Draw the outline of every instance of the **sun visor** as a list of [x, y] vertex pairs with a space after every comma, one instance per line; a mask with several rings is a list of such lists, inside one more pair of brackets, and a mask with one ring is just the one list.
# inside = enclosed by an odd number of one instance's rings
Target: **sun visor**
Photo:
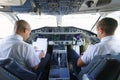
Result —
[[0, 5], [5, 6], [17, 6], [22, 5], [27, 1], [25, 0], [0, 0]]

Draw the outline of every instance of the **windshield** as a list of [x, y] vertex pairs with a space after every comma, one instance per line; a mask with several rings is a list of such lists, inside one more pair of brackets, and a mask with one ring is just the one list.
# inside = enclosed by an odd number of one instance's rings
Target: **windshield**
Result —
[[1, 13], [0, 11], [0, 38], [3, 38], [13, 33], [13, 19], [8, 15], [4, 13]]
[[[66, 15], [61, 16], [61, 22], [58, 22], [61, 24], [59, 25], [63, 27], [66, 26], [72, 26], [88, 30], [91, 30], [91, 28], [95, 23], [99, 17], [100, 16], [97, 12], [96, 14], [80, 14]], [[19, 14], [17, 15], [19, 19], [23, 19], [27, 21], [31, 24], [33, 30], [34, 29], [35, 29], [46, 26], [57, 27], [58, 26], [57, 21], [57, 16], [45, 15], [38, 15], [24, 14]]]
[[47, 15], [39, 15], [25, 14], [19, 14], [17, 15], [19, 19], [21, 19], [25, 20], [30, 24], [32, 29], [35, 29], [40, 28], [46, 26], [55, 26], [55, 28], [57, 24], [56, 21], [56, 17], [55, 16]]
[[110, 17], [115, 18], [118, 22], [118, 26], [116, 30], [115, 34], [118, 39], [120, 39], [120, 35], [119, 37], [120, 33], [120, 11], [115, 11], [117, 12], [113, 12], [107, 15], [107, 17]]
[[91, 29], [94, 25], [100, 16], [97, 12], [96, 14], [81, 14], [69, 15], [63, 16], [62, 21], [62, 26], [74, 26], [82, 29], [91, 30]]
[[[96, 30], [94, 24], [95, 26], [96, 21], [99, 19], [100, 15], [99, 13], [94, 13], [90, 14], [92, 13], [84, 14], [76, 14], [66, 15], [62, 15], [58, 17], [59, 16], [47, 15], [43, 15], [45, 14], [38, 15], [30, 13], [31, 14], [26, 13], [22, 14], [18, 13], [20, 14], [17, 14], [17, 16], [19, 19], [23, 19], [25, 20], [29, 23], [30, 23], [32, 30], [35, 29], [40, 28], [46, 26], [56, 27], [59, 26], [64, 27], [68, 26], [72, 26], [83, 29], [90, 30], [92, 29], [93, 30], [91, 31], [96, 33]], [[0, 13], [0, 18], [1, 16], [0, 23], [0, 38], [3, 38], [7, 36], [12, 34], [13, 33], [14, 23], [12, 19], [11, 20], [10, 15], [8, 18], [8, 15], [4, 13]], [[118, 22], [119, 25], [118, 26], [116, 33], [115, 33], [118, 37], [119, 39], [120, 37], [118, 36], [120, 33], [120, 11], [115, 11], [117, 12], [112, 12], [104, 16], [104, 17], [108, 16], [106, 17], [111, 17], [115, 18]], [[59, 20], [59, 25], [58, 23]], [[93, 27], [94, 26], [94, 29]]]
[[[39, 15], [23, 14], [19, 14], [17, 15], [19, 19], [23, 19], [29, 22], [33, 30], [34, 29], [41, 28], [41, 27], [48, 26], [55, 27], [59, 26], [60, 25], [61, 27], [72, 26], [79, 28], [84, 29], [91, 31], [92, 28], [92, 32], [96, 33], [96, 26], [94, 26], [96, 22], [99, 18], [100, 17], [100, 13], [89, 13], [87, 14], [79, 14], [63, 15], [61, 16], [61, 20], [59, 20], [59, 25], [57, 23], [57, 16], [45, 15]], [[118, 27], [115, 33], [115, 34], [120, 40], [120, 37], [117, 36], [120, 34], [120, 11], [114, 11], [116, 12], [112, 12], [106, 13], [108, 14], [102, 17], [110, 17], [115, 18], [118, 22]]]

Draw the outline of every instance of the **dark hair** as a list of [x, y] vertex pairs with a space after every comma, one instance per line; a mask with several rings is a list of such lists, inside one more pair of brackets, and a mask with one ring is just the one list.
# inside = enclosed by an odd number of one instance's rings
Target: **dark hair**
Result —
[[113, 35], [118, 25], [117, 19], [116, 21], [115, 19], [106, 17], [107, 18], [104, 18], [98, 22], [98, 26], [96, 27], [101, 27], [104, 31], [106, 34], [107, 35]]

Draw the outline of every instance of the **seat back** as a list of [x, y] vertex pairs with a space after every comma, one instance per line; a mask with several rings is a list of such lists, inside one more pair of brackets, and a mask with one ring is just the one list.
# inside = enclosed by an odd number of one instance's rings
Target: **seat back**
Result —
[[[36, 74], [24, 68], [12, 59], [10, 57], [9, 59], [1, 60], [0, 61], [0, 67], [4, 68], [8, 73], [13, 75], [17, 77], [22, 80], [36, 80], [37, 77]], [[0, 80], [2, 80], [1, 78]], [[1, 75], [1, 74], [0, 73], [0, 75]], [[7, 79], [6, 78], [6, 80], [7, 80]]]
[[116, 55], [112, 55], [108, 54], [110, 55], [101, 55], [97, 56], [89, 63], [87, 67], [82, 70], [81, 71], [78, 76], [78, 79], [81, 80], [85, 80], [83, 78], [87, 77], [88, 80], [92, 80], [90, 79], [95, 80], [117, 80], [117, 78], [120, 73], [120, 54], [115, 56]]
[[10, 73], [1, 67], [0, 68], [0, 80], [21, 80], [19, 79], [15, 76]]
[[[118, 77], [120, 73], [120, 62], [115, 59], [111, 59], [107, 60], [106, 64], [102, 70], [102, 71], [98, 73], [95, 77], [96, 77], [96, 80], [117, 80]], [[97, 74], [96, 73], [95, 74], [93, 70], [93, 72], [89, 74], [93, 75]]]

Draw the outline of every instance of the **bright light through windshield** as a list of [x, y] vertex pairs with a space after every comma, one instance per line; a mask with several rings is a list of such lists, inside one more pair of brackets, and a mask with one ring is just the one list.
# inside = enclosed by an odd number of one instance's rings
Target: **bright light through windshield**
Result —
[[[72, 26], [88, 30], [92, 30], [91, 29], [97, 20], [100, 16], [99, 13], [94, 14], [96, 13], [92, 14], [77, 14], [69, 15], [65, 15], [61, 17], [61, 25], [62, 27], [67, 26]], [[56, 18], [57, 20], [56, 16], [48, 15], [42, 15], [26, 14], [19, 14], [17, 15], [19, 19], [21, 19], [25, 20], [30, 24], [32, 29], [35, 29], [40, 28], [45, 26], [56, 27], [57, 27], [57, 22]], [[7, 36], [12, 34], [13, 33], [13, 29], [14, 25], [12, 22], [13, 21], [4, 14], [6, 13], [2, 14], [4, 13], [1, 14], [0, 12], [0, 18], [1, 16], [0, 23], [0, 38], [3, 38]], [[120, 37], [118, 36], [120, 33], [120, 11], [116, 11], [118, 12], [108, 13], [110, 14], [106, 16], [111, 17], [116, 18], [119, 24], [118, 28], [115, 34], [116, 34], [119, 39]]]
[[63, 16], [62, 21], [62, 25], [65, 26], [73, 26], [84, 29], [88, 30], [92, 30], [91, 29], [99, 17], [100, 16], [97, 12], [97, 14], [81, 14], [71, 15], [67, 15]]
[[116, 11], [118, 12], [114, 12], [108, 15], [107, 16], [107, 17], [111, 17], [117, 20], [118, 21], [118, 25], [117, 29], [115, 33], [116, 37], [120, 39], [120, 35], [119, 37], [120, 33], [120, 11]]
[[13, 26], [12, 20], [10, 20], [9, 16], [5, 14], [1, 13], [0, 14], [0, 38], [3, 38], [13, 33], [13, 29], [14, 25]]
[[[61, 27], [62, 25], [62, 27], [67, 26], [73, 26], [84, 29], [91, 30], [91, 28], [99, 17], [101, 15], [97, 14], [78, 14], [74, 15], [68, 15], [62, 16], [61, 20], [62, 19]], [[48, 26], [57, 27], [57, 25], [56, 16], [44, 15], [37, 15], [23, 14], [18, 14], [17, 17], [18, 15], [19, 19], [23, 19], [29, 22], [32, 27], [32, 29], [40, 28], [41, 27]]]
[[55, 16], [45, 15], [38, 15], [24, 14], [18, 14], [17, 17], [18, 15], [19, 19], [21, 19], [25, 20], [30, 24], [32, 29], [35, 29], [40, 28], [46, 26], [56, 26], [57, 25], [56, 22], [56, 17]]

